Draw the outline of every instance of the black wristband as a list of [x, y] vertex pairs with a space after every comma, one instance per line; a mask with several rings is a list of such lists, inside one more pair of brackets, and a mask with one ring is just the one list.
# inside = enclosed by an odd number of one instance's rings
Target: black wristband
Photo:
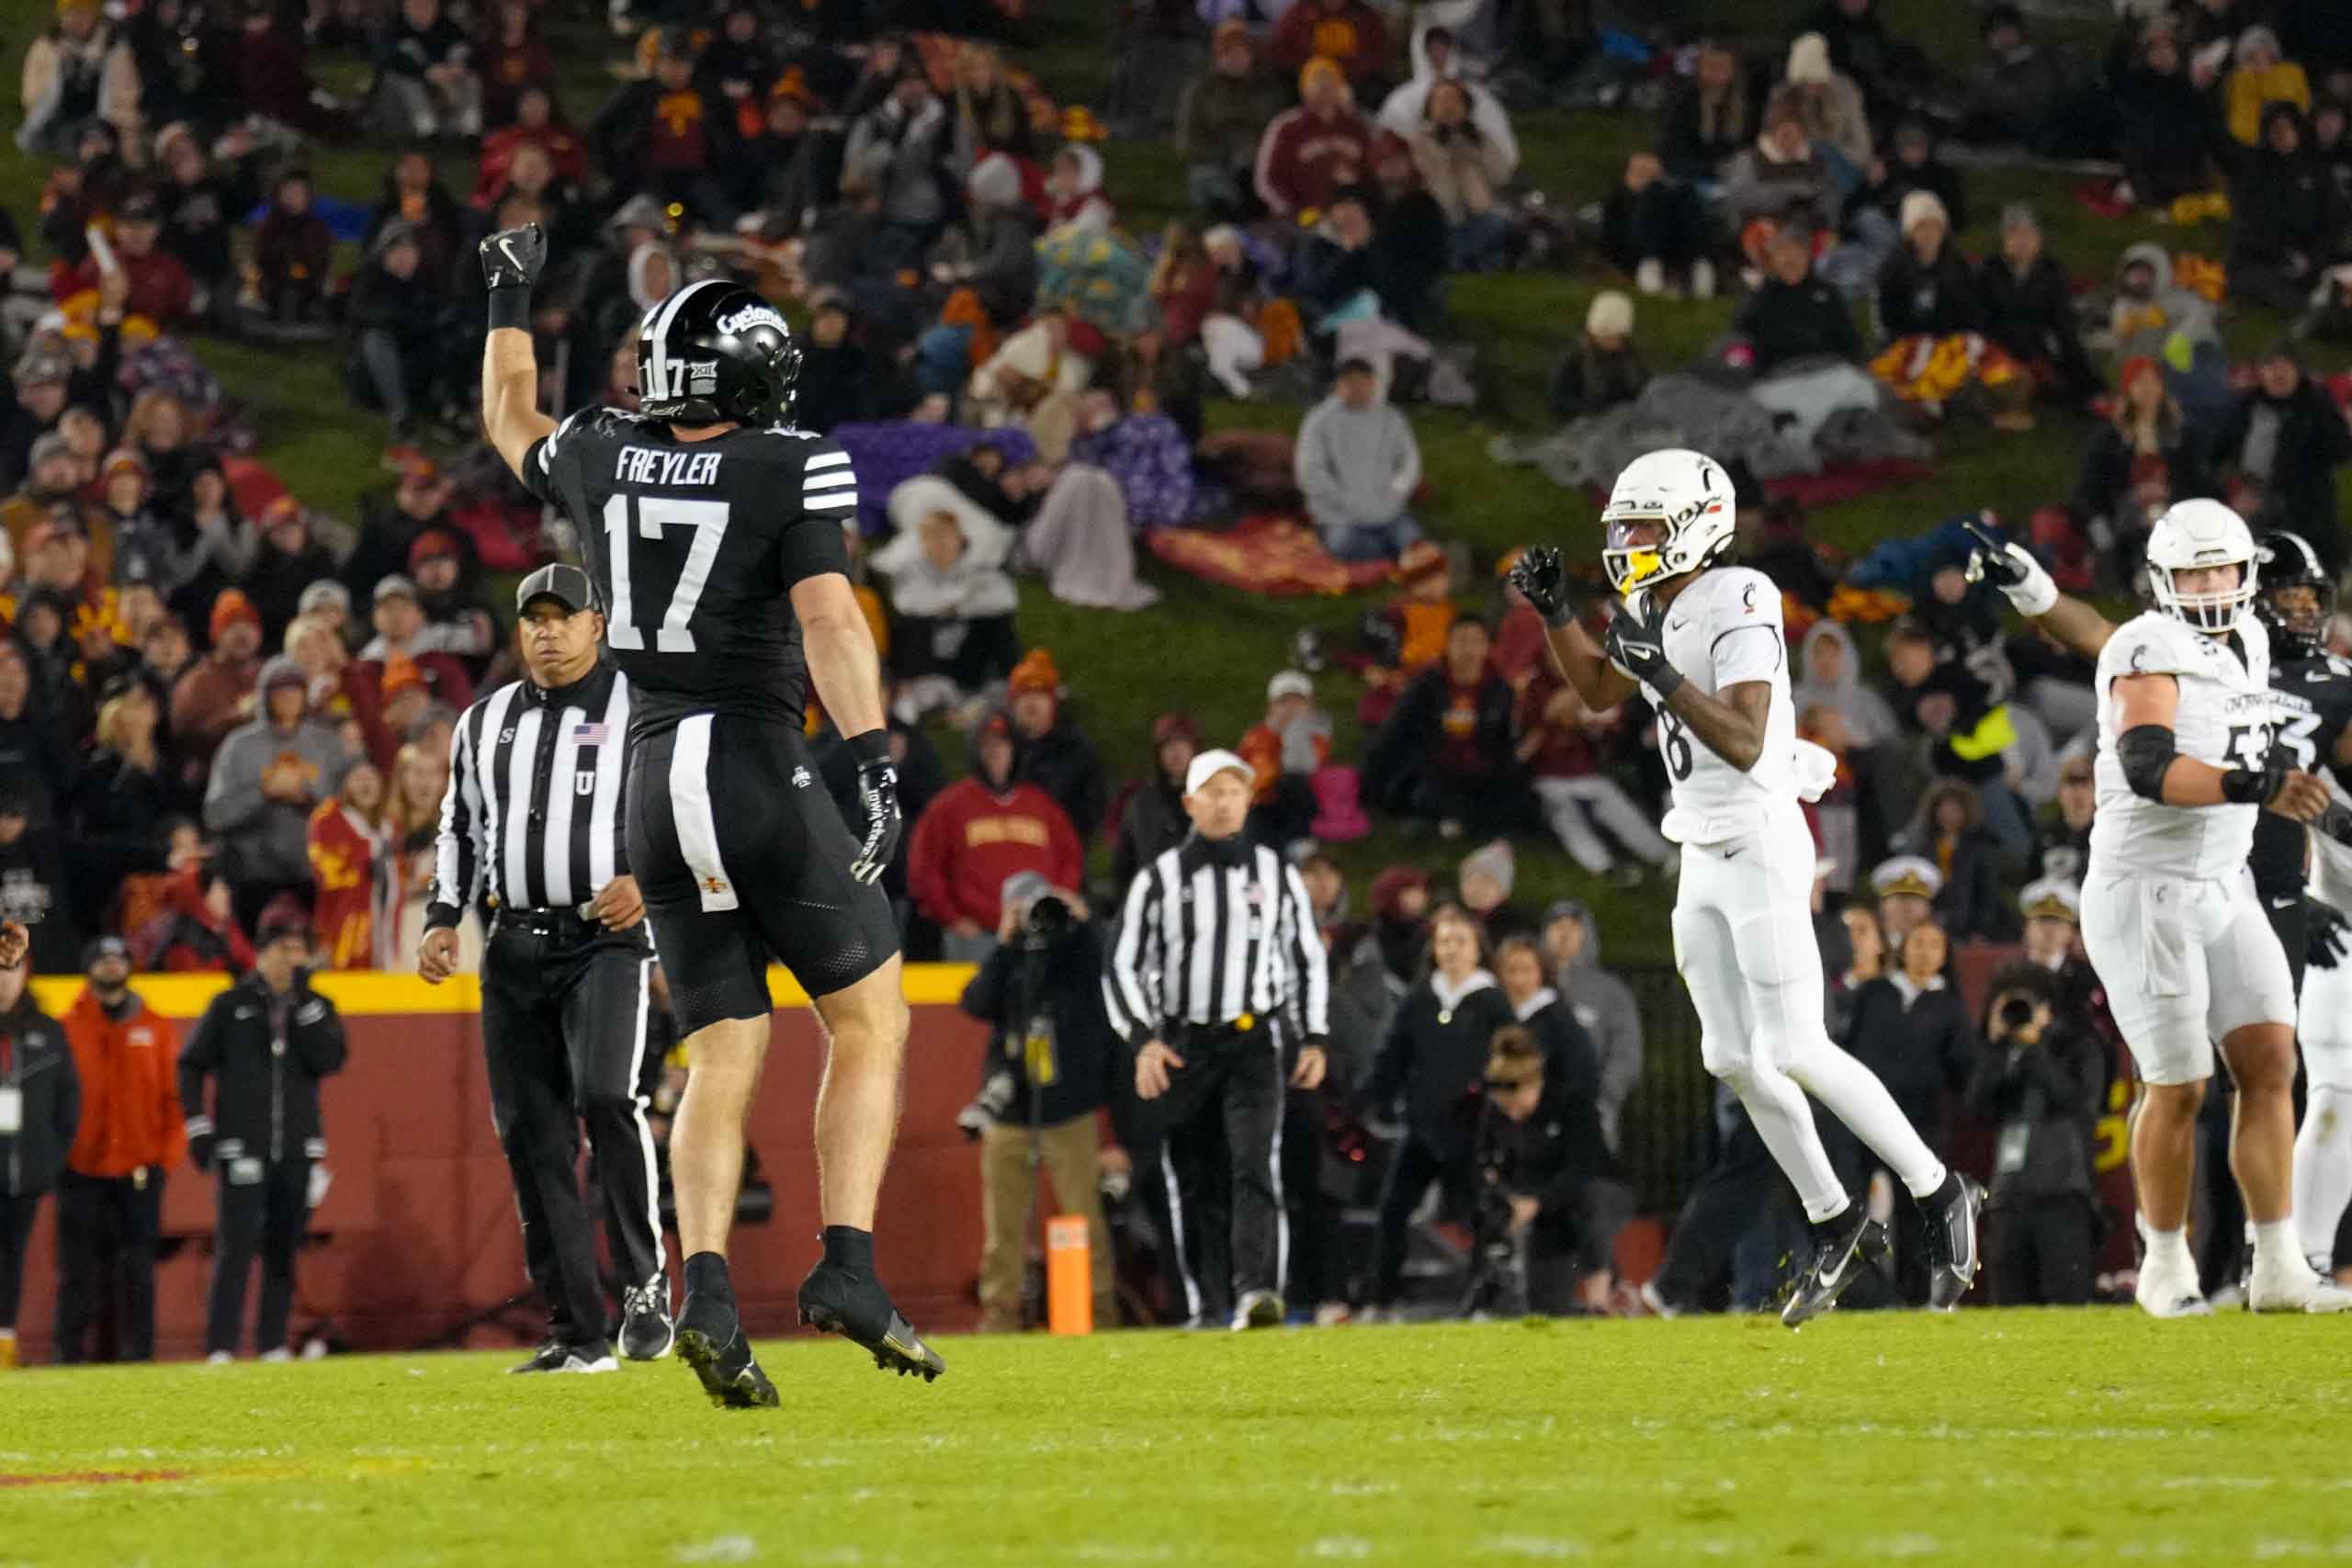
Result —
[[1574, 604], [1564, 601], [1557, 608], [1542, 612], [1546, 626], [1555, 629], [1564, 628], [1578, 621], [1580, 617]]
[[852, 755], [860, 768], [878, 763], [887, 765], [891, 762], [888, 730], [886, 727], [846, 738], [846, 743]]
[[530, 331], [531, 288], [526, 284], [491, 288], [488, 295], [488, 324], [492, 331], [507, 328]]
[[1642, 678], [1657, 694], [1662, 705], [1685, 683], [1685, 677], [1672, 664], [1662, 664]]
[[2273, 768], [2256, 769], [2239, 767], [2223, 771], [2221, 781], [2221, 792], [2225, 801], [2234, 804], [2265, 805], [2284, 783], [2282, 770]]

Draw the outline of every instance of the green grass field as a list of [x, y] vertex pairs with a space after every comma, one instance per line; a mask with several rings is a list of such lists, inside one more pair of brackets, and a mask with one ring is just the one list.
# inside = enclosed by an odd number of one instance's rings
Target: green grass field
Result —
[[780, 1413], [713, 1412], [684, 1368], [668, 1362], [599, 1378], [505, 1379], [501, 1356], [358, 1358], [274, 1368], [187, 1366], [15, 1374], [0, 1393], [0, 1564], [805, 1563], [809, 1564], [1458, 1562], [1803, 1563], [2300, 1561], [2352, 1557], [2352, 1391], [2344, 1324], [2245, 1317], [2158, 1325], [2129, 1310], [1836, 1316], [1793, 1335], [1770, 1318], [1628, 1322], [947, 1341], [951, 1374], [931, 1387], [882, 1377], [848, 1347], [803, 1340], [772, 1347], [765, 1359], [786, 1400]]

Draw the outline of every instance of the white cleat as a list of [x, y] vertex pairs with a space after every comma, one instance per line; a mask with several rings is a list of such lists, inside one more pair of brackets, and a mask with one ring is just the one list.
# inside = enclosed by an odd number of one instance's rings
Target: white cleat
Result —
[[2251, 1310], [2262, 1313], [2334, 1314], [2352, 1311], [2352, 1293], [2314, 1271], [2306, 1260], [2290, 1253], [2279, 1257], [2257, 1258], [2248, 1287], [2247, 1301]]
[[2143, 1311], [2157, 1318], [2211, 1316], [2212, 1308], [2199, 1290], [2193, 1264], [2183, 1267], [2165, 1268], [2152, 1258], [2143, 1260], [2135, 1289], [2135, 1299]]

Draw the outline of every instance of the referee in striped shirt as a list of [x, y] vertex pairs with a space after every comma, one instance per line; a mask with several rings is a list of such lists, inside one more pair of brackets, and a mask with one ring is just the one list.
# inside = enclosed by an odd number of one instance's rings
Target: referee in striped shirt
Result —
[[458, 720], [418, 972], [436, 985], [456, 970], [458, 921], [479, 901], [492, 911], [482, 974], [482, 1022], [493, 1119], [514, 1180], [529, 1277], [548, 1304], [550, 1334], [540, 1350], [515, 1372], [615, 1371], [592, 1222], [575, 1179], [582, 1123], [588, 1130], [614, 1262], [625, 1278], [620, 1349], [634, 1360], [666, 1356], [674, 1337], [659, 1213], [657, 1168], [646, 1109], [662, 1052], [649, 1046], [649, 981], [653, 960], [626, 846], [625, 783], [631, 692], [624, 676], [599, 654], [605, 626], [584, 571], [559, 563], [534, 572], [518, 589], [519, 640], [527, 676], [476, 701]]
[[1145, 865], [1127, 894], [1106, 986], [1113, 1024], [1135, 1051], [1138, 1097], [1162, 1104], [1167, 1133], [1162, 1153], [1171, 1220], [1170, 1249], [1190, 1316], [1198, 1324], [1229, 1316], [1235, 1329], [1283, 1323], [1288, 1236], [1282, 1192], [1280, 1140], [1286, 1085], [1311, 1091], [1323, 1081], [1329, 984], [1322, 944], [1304, 882], [1273, 851], [1243, 837], [1255, 773], [1230, 750], [1210, 750], [1192, 760], [1183, 804], [1194, 827], [1185, 840]]

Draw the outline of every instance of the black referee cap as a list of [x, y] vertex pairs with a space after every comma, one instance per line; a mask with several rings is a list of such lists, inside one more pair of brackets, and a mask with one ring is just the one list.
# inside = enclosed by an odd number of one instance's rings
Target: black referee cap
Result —
[[516, 605], [518, 614], [526, 613], [534, 600], [543, 597], [553, 598], [571, 614], [594, 607], [595, 603], [591, 582], [586, 573], [579, 568], [562, 563], [555, 563], [541, 568], [525, 580], [517, 591]]

